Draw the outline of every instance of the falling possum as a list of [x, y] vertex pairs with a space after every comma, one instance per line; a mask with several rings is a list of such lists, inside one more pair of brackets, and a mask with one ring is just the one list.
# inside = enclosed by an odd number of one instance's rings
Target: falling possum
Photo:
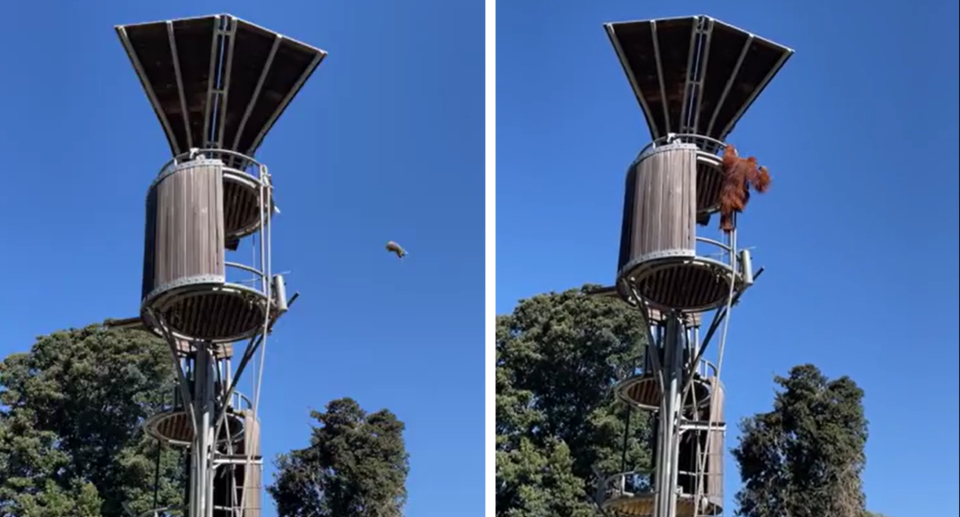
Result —
[[400, 245], [393, 241], [389, 241], [386, 245], [386, 249], [388, 252], [396, 254], [398, 258], [402, 259], [406, 256], [407, 252]]

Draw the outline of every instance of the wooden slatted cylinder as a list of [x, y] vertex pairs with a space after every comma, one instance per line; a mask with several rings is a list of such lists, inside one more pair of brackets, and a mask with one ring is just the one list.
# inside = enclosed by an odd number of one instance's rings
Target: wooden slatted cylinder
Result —
[[[219, 468], [214, 485], [214, 503], [219, 509], [214, 511], [214, 517], [262, 517], [262, 465], [237, 464], [230, 466], [225, 465]], [[261, 453], [260, 442], [260, 423], [253, 415], [252, 411], [246, 410], [243, 417], [244, 439], [233, 448], [233, 455], [259, 459]]]
[[[243, 517], [261, 517], [262, 511], [262, 492], [263, 488], [262, 473], [262, 465], [253, 465], [244, 470], [242, 482], [243, 490]], [[249, 457], [259, 457], [261, 453], [260, 422], [254, 418], [252, 411], [247, 411], [245, 427], [244, 453]]]
[[[707, 450], [707, 465], [705, 471], [705, 495], [712, 504], [722, 507], [724, 499], [723, 481], [724, 473], [724, 448], [725, 434], [723, 430], [708, 431], [712, 435]], [[723, 385], [718, 382], [712, 394], [713, 399], [709, 413], [711, 422], [724, 422], [724, 411], [725, 397]]]
[[[709, 503], [709, 507], [703, 510], [719, 512], [723, 505], [723, 482], [724, 430], [712, 430], [710, 431], [691, 431], [684, 434], [680, 446], [678, 461], [680, 470], [691, 474], [678, 477], [678, 483], [684, 494], [696, 495], [699, 480], [701, 494]], [[712, 404], [699, 410], [697, 418], [702, 421], [709, 421], [715, 424], [724, 422], [724, 391], [722, 385], [717, 383], [711, 395]], [[700, 477], [692, 474], [700, 472], [700, 463], [705, 459]]]
[[222, 162], [216, 160], [197, 160], [176, 166], [157, 179], [150, 189], [147, 200], [146, 231], [142, 296], [145, 301], [158, 290], [189, 282], [221, 282], [225, 281], [223, 186]]
[[619, 263], [618, 270], [622, 270], [630, 264], [646, 257], [666, 254], [691, 255], [695, 254], [697, 197], [696, 181], [697, 175], [697, 146], [690, 144], [671, 144], [654, 149], [639, 160], [628, 174], [626, 188]]
[[694, 144], [674, 143], [654, 148], [644, 153], [629, 172], [627, 178], [617, 278], [617, 288], [620, 296], [628, 300], [638, 298], [649, 306], [662, 311], [679, 311], [695, 313], [713, 309], [725, 303], [730, 291], [730, 266], [715, 259], [697, 256], [698, 193], [700, 189], [698, 168], [705, 155]]

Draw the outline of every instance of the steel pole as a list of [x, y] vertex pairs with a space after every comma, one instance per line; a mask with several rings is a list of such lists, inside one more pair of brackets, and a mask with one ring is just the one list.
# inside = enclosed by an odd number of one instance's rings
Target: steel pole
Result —
[[194, 392], [193, 401], [196, 418], [196, 431], [191, 447], [191, 470], [189, 478], [190, 486], [190, 500], [188, 517], [213, 517], [213, 499], [212, 495], [213, 481], [212, 471], [213, 439], [213, 425], [216, 406], [214, 361], [208, 344], [199, 344], [196, 348], [193, 383]]
[[660, 408], [659, 443], [655, 473], [657, 496], [656, 511], [654, 517], [676, 517], [678, 475], [677, 462], [679, 450], [679, 438], [678, 427], [681, 405], [681, 390], [684, 375], [683, 352], [684, 340], [682, 334], [683, 326], [679, 316], [674, 313], [667, 318], [666, 327], [661, 345], [664, 359], [661, 364], [661, 376], [663, 388], [663, 395]]

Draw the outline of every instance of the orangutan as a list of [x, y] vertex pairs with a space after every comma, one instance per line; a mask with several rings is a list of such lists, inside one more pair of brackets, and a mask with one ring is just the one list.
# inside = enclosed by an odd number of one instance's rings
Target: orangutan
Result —
[[734, 214], [743, 212], [749, 200], [751, 187], [759, 193], [765, 193], [770, 185], [771, 179], [766, 167], [759, 166], [755, 157], [741, 158], [733, 145], [726, 145], [722, 156], [723, 178], [720, 193], [720, 228], [725, 233], [731, 233], [735, 227]]

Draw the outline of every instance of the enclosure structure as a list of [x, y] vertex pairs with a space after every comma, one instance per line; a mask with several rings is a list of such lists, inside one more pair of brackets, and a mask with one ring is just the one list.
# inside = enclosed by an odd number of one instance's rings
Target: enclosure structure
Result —
[[[599, 479], [595, 500], [606, 513], [618, 516], [693, 517], [723, 514], [724, 387], [720, 380], [723, 352], [731, 308], [762, 271], [754, 272], [749, 250], [738, 248], [736, 227], [715, 237], [708, 235], [710, 218], [720, 209], [721, 189], [727, 179], [721, 156], [725, 138], [794, 51], [707, 16], [690, 17], [606, 24], [605, 28], [649, 126], [652, 142], [643, 148], [627, 172], [616, 286], [604, 290], [643, 311], [650, 328], [642, 360], [613, 389], [619, 400], [635, 410], [650, 412], [656, 425], [653, 468], [643, 472], [624, 464], [621, 472]], [[705, 350], [719, 331], [717, 363], [706, 361]], [[710, 324], [704, 326], [704, 316], [712, 313]]]
[[[267, 134], [327, 53], [227, 14], [120, 26], [115, 29], [167, 138], [173, 158], [164, 165], [148, 189], [140, 317], [113, 326], [139, 326], [164, 338], [169, 345], [179, 383], [166, 409], [145, 420], [145, 433], [167, 444], [188, 449], [186, 504], [182, 509], [159, 506], [143, 515], [185, 515], [189, 517], [257, 517], [261, 516], [262, 466], [258, 412], [264, 346], [273, 326], [296, 296], [288, 299], [283, 277], [272, 273], [271, 228], [275, 212], [274, 187], [267, 167], [253, 157]], [[256, 354], [262, 367], [253, 375], [252, 396], [238, 392], [239, 381]]]

